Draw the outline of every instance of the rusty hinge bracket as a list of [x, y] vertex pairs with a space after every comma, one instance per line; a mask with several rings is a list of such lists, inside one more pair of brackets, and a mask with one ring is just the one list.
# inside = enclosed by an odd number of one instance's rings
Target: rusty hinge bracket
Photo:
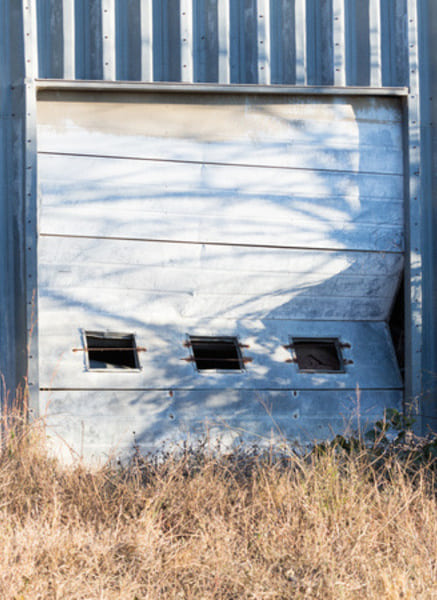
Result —
[[86, 348], [74, 348], [73, 347], [72, 352], [86, 352], [91, 351], [95, 352], [102, 351], [100, 352], [111, 351], [109, 352], [116, 351], [130, 351], [143, 352], [147, 352], [147, 349], [145, 347], [111, 348], [102, 348], [88, 347]]

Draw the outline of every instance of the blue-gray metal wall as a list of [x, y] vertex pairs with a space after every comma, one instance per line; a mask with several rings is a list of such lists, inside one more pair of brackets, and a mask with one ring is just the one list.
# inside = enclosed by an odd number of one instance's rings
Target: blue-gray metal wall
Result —
[[24, 135], [25, 104], [24, 75], [23, 15], [20, 3], [3, 1], [0, 4], [0, 53], [2, 57], [0, 64], [0, 234], [0, 368], [2, 375], [1, 395], [2, 409], [6, 406], [7, 398], [12, 402], [16, 386], [23, 381], [23, 376], [26, 371], [26, 323], [24, 298], [26, 285], [24, 279], [25, 266], [24, 243], [24, 167], [25, 154]]
[[265, 0], [69, 0], [37, 0], [39, 78], [215, 82], [371, 86], [402, 86], [408, 84], [407, 0]]
[[[407, 233], [410, 247], [407, 301], [407, 362], [410, 366], [408, 388], [410, 396], [423, 402], [423, 426], [437, 424], [435, 393], [437, 372], [435, 311], [436, 299], [435, 257], [436, 195], [436, 159], [435, 124], [437, 68], [436, 35], [437, 7], [429, 0], [159, 0], [0, 0], [0, 40], [2, 60], [0, 67], [1, 104], [0, 293], [1, 310], [0, 329], [1, 348], [0, 365], [7, 387], [13, 389], [27, 371], [26, 354], [34, 355], [37, 320], [31, 300], [36, 284], [36, 234], [35, 113], [35, 78], [241, 83], [356, 86], [409, 86], [407, 135], [410, 211], [407, 217]], [[37, 384], [37, 371], [30, 358], [30, 384]], [[28, 345], [28, 337], [33, 331], [33, 341]]]
[[419, 5], [419, 38], [422, 44], [420, 48], [421, 104], [421, 134], [422, 212], [421, 217], [423, 225], [423, 352], [422, 360], [423, 380], [423, 426], [425, 431], [429, 428], [437, 429], [437, 330], [436, 326], [437, 302], [437, 239], [436, 235], [437, 231], [437, 5], [434, 0], [423, 0]]

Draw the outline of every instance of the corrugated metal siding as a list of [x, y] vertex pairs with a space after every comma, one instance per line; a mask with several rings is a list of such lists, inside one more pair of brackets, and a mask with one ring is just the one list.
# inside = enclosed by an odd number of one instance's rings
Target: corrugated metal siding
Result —
[[39, 77], [45, 78], [242, 83], [265, 83], [309, 85], [403, 86], [408, 84], [407, 0], [37, 0]]
[[[408, 143], [413, 160], [407, 160], [411, 177], [420, 177], [420, 188], [414, 183], [408, 187], [418, 210], [407, 219], [407, 246], [412, 258], [424, 255], [424, 311], [421, 305], [421, 262], [412, 279], [413, 308], [410, 312], [412, 328], [418, 331], [414, 338], [409, 362], [411, 371], [410, 396], [417, 399], [428, 393], [425, 416], [435, 423], [435, 374], [437, 370], [435, 305], [436, 301], [435, 257], [436, 253], [436, 171], [435, 124], [437, 120], [435, 84], [437, 59], [435, 26], [437, 19], [433, 0], [327, 0], [261, 0], [255, 10], [253, 3], [228, 0], [201, 0], [194, 2], [139, 0], [1, 0], [1, 84], [2, 88], [1, 125], [2, 180], [1, 195], [1, 314], [0, 333], [2, 341], [1, 368], [13, 388], [16, 365], [18, 375], [26, 372], [25, 330], [32, 329], [32, 296], [35, 285], [36, 200], [34, 179], [31, 171], [35, 128], [33, 109], [26, 116], [26, 102], [31, 104], [35, 91], [32, 84], [34, 76], [70, 79], [190, 80], [228, 82], [243, 81], [255, 76], [257, 82], [365, 85], [408, 85], [410, 76], [420, 65], [421, 87], [413, 80], [409, 101]], [[418, 131], [417, 99], [421, 90], [422, 129]], [[37, 382], [35, 343], [29, 365]], [[38, 10], [38, 53], [33, 18], [33, 8]], [[421, 229], [422, 238], [410, 234], [408, 222]], [[268, 27], [259, 27], [257, 18], [262, 8]], [[422, 314], [425, 318], [423, 360], [421, 330]], [[418, 143], [421, 150], [420, 161], [413, 155]], [[421, 43], [419, 64], [416, 55], [417, 40]], [[258, 49], [267, 44], [267, 52]]]
[[437, 126], [437, 3], [433, 0], [423, 0], [420, 4], [419, 20], [420, 26], [419, 32], [421, 59], [420, 65], [421, 85], [421, 138], [422, 205], [423, 209], [422, 224], [425, 253], [423, 262], [424, 282], [423, 321], [424, 340], [423, 365], [423, 400], [424, 430], [432, 429], [437, 431], [437, 288]]
[[23, 275], [25, 267], [24, 236], [24, 201], [25, 197], [24, 184], [25, 134], [25, 93], [24, 78], [25, 70], [21, 7], [19, 3], [4, 1], [0, 3], [0, 54], [2, 58], [0, 62], [0, 345], [0, 372], [2, 379], [0, 386], [0, 409], [6, 401], [12, 402], [16, 386], [23, 381], [22, 377], [25, 371], [26, 359], [25, 299], [26, 285]]

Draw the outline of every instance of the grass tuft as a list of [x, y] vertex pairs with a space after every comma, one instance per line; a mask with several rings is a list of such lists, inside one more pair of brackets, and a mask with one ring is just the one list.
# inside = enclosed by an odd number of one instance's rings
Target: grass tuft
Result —
[[215, 599], [225, 600], [264, 599], [437, 599], [437, 514], [435, 466], [431, 459], [402, 448], [402, 453], [358, 444], [345, 450], [344, 444], [325, 445], [303, 457], [246, 447], [224, 455], [202, 444], [160, 458], [135, 456], [127, 467], [108, 464], [94, 471], [79, 463], [63, 467], [46, 452], [43, 429], [36, 424], [29, 426], [16, 421], [4, 432], [0, 458], [0, 598], [7, 600], [98, 599], [102, 600]]

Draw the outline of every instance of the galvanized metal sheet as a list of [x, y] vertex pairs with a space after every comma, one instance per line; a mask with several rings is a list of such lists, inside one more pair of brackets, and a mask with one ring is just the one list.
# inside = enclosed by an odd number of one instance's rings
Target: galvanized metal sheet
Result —
[[[263, 317], [257, 315], [248, 302], [240, 317], [233, 316], [233, 311], [221, 310], [219, 294], [215, 297], [218, 308], [213, 312], [211, 302], [207, 311], [183, 311], [171, 304], [173, 294], [165, 293], [152, 295], [136, 291], [121, 290], [117, 293], [109, 289], [98, 291], [86, 287], [80, 291], [48, 290], [40, 298], [41, 316], [42, 320], [40, 326], [41, 386], [49, 388], [143, 389], [154, 388], [277, 389], [289, 388], [304, 389], [354, 389], [357, 384], [366, 389], [398, 388], [402, 386], [387, 326], [382, 322], [308, 321], [294, 321], [284, 315], [281, 319], [275, 318], [275, 308]], [[87, 372], [83, 341], [83, 330], [94, 331], [111, 331], [136, 334], [138, 346], [148, 348], [140, 357], [142, 371]], [[213, 336], [238, 336], [240, 342], [247, 347], [242, 354], [251, 359], [244, 372], [199, 372], [189, 360], [190, 352], [184, 345], [188, 335]], [[292, 354], [285, 348], [293, 337], [337, 338], [351, 347], [343, 350], [344, 359], [348, 361], [344, 373], [302, 373], [290, 361]]]
[[39, 132], [41, 199], [41, 233], [205, 242], [217, 242], [400, 252], [403, 248], [403, 164], [399, 105], [387, 99], [365, 101], [360, 99], [270, 98], [235, 96], [231, 97], [153, 94], [132, 97], [128, 103], [109, 95], [104, 104], [92, 94], [56, 97], [49, 93], [39, 105]]
[[306, 443], [327, 439], [338, 433], [352, 432], [359, 426], [368, 427], [383, 416], [384, 407], [401, 408], [401, 392], [395, 390], [359, 392], [318, 391], [316, 400], [312, 392], [289, 390], [280, 392], [227, 390], [226, 395], [212, 391], [193, 392], [164, 390], [160, 391], [134, 391], [121, 393], [113, 391], [64, 391], [42, 392], [42, 411], [46, 416], [47, 428], [52, 445], [60, 455], [70, 460], [82, 455], [86, 460], [130, 456], [135, 449], [144, 452], [157, 449], [164, 444], [178, 443], [184, 440], [195, 443], [199, 438], [207, 437], [213, 445], [216, 436], [220, 436], [222, 449], [239, 443], [243, 440], [267, 447], [273, 442], [284, 444]]
[[[208, 318], [220, 314], [230, 318], [244, 318], [245, 314], [256, 317], [312, 319], [381, 320], [387, 318], [403, 265], [402, 256], [397, 254], [274, 249], [261, 247], [128, 241], [118, 240], [65, 238], [61, 236], [40, 238], [40, 274], [46, 284], [40, 288], [40, 297], [62, 294], [67, 285], [73, 305], [85, 301], [87, 294], [104, 303], [101, 310], [106, 312], [108, 303], [115, 302], [118, 307], [117, 295], [123, 297], [123, 311], [130, 301], [122, 292], [127, 289], [131, 290], [132, 309], [138, 310], [137, 302], [156, 318], [165, 310], [170, 314]], [[73, 271], [82, 267], [83, 279], [79, 285]], [[382, 284], [383, 277], [388, 279], [388, 285]], [[101, 275], [96, 275], [101, 265]], [[106, 283], [101, 276], [106, 273]]]

